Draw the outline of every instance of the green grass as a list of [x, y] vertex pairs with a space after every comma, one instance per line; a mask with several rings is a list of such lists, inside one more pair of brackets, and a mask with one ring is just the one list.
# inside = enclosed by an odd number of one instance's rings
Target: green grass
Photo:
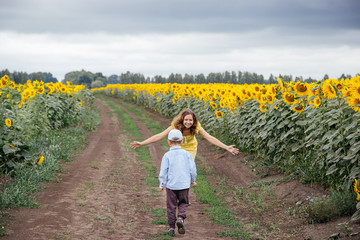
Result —
[[245, 226], [241, 221], [241, 219], [235, 216], [237, 214], [232, 210], [224, 207], [224, 198], [216, 193], [219, 191], [211, 185], [207, 179], [205, 170], [201, 168], [197, 168], [198, 175], [196, 181], [198, 185], [194, 190], [196, 194], [196, 198], [198, 202], [204, 203], [210, 205], [205, 211], [210, 217], [213, 223], [226, 227], [235, 228], [235, 229], [221, 231], [218, 235], [221, 236], [240, 237], [244, 237], [240, 239], [251, 239], [251, 231], [247, 229], [241, 229]]
[[173, 237], [169, 235], [168, 235], [167, 231], [165, 232], [154, 234], [149, 234], [151, 235], [148, 237], [151, 237], [146, 239], [157, 240], [169, 240], [173, 239]]
[[[62, 171], [59, 163], [63, 161], [71, 161], [74, 155], [86, 145], [85, 139], [89, 130], [94, 130], [101, 120], [99, 113], [96, 110], [95, 106], [91, 109], [86, 109], [78, 126], [70, 127], [55, 131], [51, 131], [46, 135], [42, 135], [32, 140], [29, 156], [31, 156], [28, 161], [17, 165], [12, 171], [8, 173], [12, 178], [12, 183], [2, 187], [0, 197], [0, 209], [28, 207], [32, 208], [40, 206], [37, 202], [35, 193], [43, 189], [42, 183], [52, 181], [58, 181], [57, 174]], [[8, 224], [4, 218], [7, 212], [0, 211], [0, 236], [6, 235], [6, 227]], [[36, 165], [35, 161], [43, 155], [45, 160], [40, 166]]]
[[152, 217], [154, 217], [154, 218], [152, 222], [153, 224], [162, 225], [168, 225], [167, 220], [167, 216], [166, 209], [164, 208], [158, 208], [156, 209], [152, 209]]
[[119, 119], [121, 119], [122, 124], [122, 128], [127, 131], [134, 136], [139, 137], [141, 136], [141, 133], [139, 129], [131, 117], [119, 106], [112, 101], [108, 98], [100, 97], [117, 115]]
[[291, 180], [291, 176], [285, 176], [285, 177], [273, 179], [267, 180], [262, 180], [254, 182], [248, 185], [250, 187], [258, 187], [266, 185], [270, 185], [274, 183], [281, 182], [286, 182]]
[[147, 170], [146, 182], [148, 186], [155, 187], [159, 186], [159, 181], [157, 175], [157, 169], [154, 165], [150, 164], [145, 164], [144, 163], [143, 168]]
[[0, 211], [0, 237], [6, 236], [8, 235], [6, 231], [6, 228], [9, 224], [9, 222], [5, 219], [10, 216], [10, 213], [9, 213], [5, 211]]
[[236, 239], [248, 240], [253, 239], [253, 238], [249, 230], [245, 229], [246, 230], [240, 229], [235, 229], [233, 230], [223, 230], [219, 233], [217, 233], [218, 236], [223, 237], [230, 237]]
[[45, 182], [51, 181], [57, 173], [61, 171], [59, 164], [59, 161], [70, 161], [75, 153], [74, 151], [77, 147], [85, 145], [85, 137], [87, 133], [85, 130], [77, 128], [68, 128], [63, 130], [50, 132], [49, 137], [42, 136], [37, 139], [34, 147], [37, 151], [41, 151], [43, 156], [45, 157], [43, 162], [40, 166], [32, 164], [30, 168], [28, 165], [19, 165], [11, 174], [13, 178], [13, 183], [2, 190], [2, 194], [0, 196], [0, 205], [5, 208], [8, 207], [14, 208], [25, 207], [37, 207], [38, 205], [34, 197], [34, 193], [42, 189], [41, 185]]

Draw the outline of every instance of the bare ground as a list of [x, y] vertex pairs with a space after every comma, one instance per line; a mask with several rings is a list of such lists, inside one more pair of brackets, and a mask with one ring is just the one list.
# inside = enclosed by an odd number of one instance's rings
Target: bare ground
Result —
[[[13, 210], [10, 218], [11, 224], [8, 230], [9, 235], [3, 239], [151, 239], [152, 234], [166, 232], [168, 226], [152, 224], [154, 218], [151, 213], [151, 209], [165, 208], [165, 193], [159, 193], [159, 197], [154, 197], [145, 182], [146, 172], [143, 168], [143, 163], [138, 160], [136, 152], [128, 147], [133, 138], [122, 130], [122, 124], [115, 117], [111, 117], [111, 111], [102, 101], [96, 100], [101, 110], [102, 122], [95, 131], [89, 135], [87, 148], [70, 163], [63, 164], [64, 172], [57, 177], [57, 181], [45, 184], [46, 189], [40, 192], [37, 197], [41, 207], [34, 209]], [[327, 224], [309, 224], [299, 217], [290, 215], [288, 210], [294, 208], [296, 202], [305, 200], [306, 196], [325, 194], [327, 190], [314, 186], [304, 185], [296, 181], [277, 182], [264, 189], [251, 187], [252, 182], [280, 178], [284, 177], [274, 171], [264, 179], [258, 176], [249, 166], [244, 153], [236, 156], [217, 150], [206, 141], [200, 140], [198, 153], [199, 157], [198, 166], [207, 169], [208, 179], [218, 190], [219, 195], [224, 196], [228, 207], [235, 210], [236, 214], [256, 236], [262, 239], [327, 239], [334, 233], [340, 233], [341, 239], [360, 239], [359, 235], [346, 237], [344, 225], [338, 225], [349, 221], [349, 217], [341, 218]], [[175, 238], [184, 239], [221, 239], [216, 233], [226, 228], [211, 223], [209, 216], [204, 213], [208, 205], [197, 202], [194, 192], [190, 191], [191, 205], [188, 209], [188, 217], [186, 221], [187, 231], [185, 235], [177, 234]], [[149, 146], [152, 162], [159, 170], [161, 159], [166, 150], [161, 147], [160, 142]], [[140, 129], [144, 139], [152, 134], [137, 116], [123, 108], [134, 120]], [[171, 120], [151, 110], [147, 110], [148, 114], [166, 128]], [[359, 225], [349, 223], [350, 233], [356, 233], [360, 231]], [[264, 203], [256, 204], [259, 197], [264, 199]], [[239, 194], [233, 189], [244, 190], [243, 194]], [[255, 198], [250, 198], [250, 193], [254, 193]]]

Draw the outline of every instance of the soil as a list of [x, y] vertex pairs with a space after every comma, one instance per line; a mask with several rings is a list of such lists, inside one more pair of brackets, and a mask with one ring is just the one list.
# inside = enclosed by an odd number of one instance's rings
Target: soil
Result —
[[[72, 162], [62, 164], [63, 171], [56, 177], [56, 181], [46, 183], [43, 190], [37, 196], [40, 208], [11, 210], [10, 225], [6, 231], [10, 234], [2, 239], [150, 239], [154, 239], [156, 235], [167, 231], [168, 226], [153, 224], [154, 217], [150, 209], [164, 209], [166, 205], [165, 192], [159, 192], [156, 197], [145, 183], [146, 171], [134, 150], [128, 144], [135, 139], [122, 129], [122, 125], [103, 102], [97, 99], [96, 101], [101, 110], [102, 123], [88, 136], [86, 149], [76, 156]], [[253, 184], [260, 180], [271, 181], [285, 177], [272, 169], [264, 179], [254, 171], [262, 169], [251, 168], [249, 157], [242, 153], [235, 156], [214, 147], [199, 137], [197, 166], [206, 169], [209, 182], [218, 189], [217, 193], [224, 198], [228, 208], [233, 209], [240, 220], [259, 239], [328, 239], [333, 233], [340, 233], [340, 239], [360, 239], [360, 235], [349, 236], [349, 233], [360, 233], [360, 225], [349, 223], [350, 217], [345, 217], [323, 224], [309, 224], [296, 214], [291, 216], [290, 210], [296, 208], [296, 203], [304, 202], [307, 196], [327, 194], [327, 190], [317, 186], [304, 185], [295, 180], [281, 182], [277, 181], [260, 189]], [[208, 205], [197, 202], [195, 192], [190, 190], [190, 204], [186, 221], [186, 234], [182, 235], [176, 234], [175, 239], [231, 239], [228, 237], [220, 237], [217, 233], [228, 228], [214, 224], [205, 212]], [[149, 145], [152, 164], [157, 167], [158, 174], [162, 156], [167, 150], [158, 143]], [[141, 130], [142, 138], [146, 138], [152, 135], [140, 118], [119, 105], [125, 111], [130, 115]], [[148, 115], [165, 127], [169, 126], [171, 120], [147, 108]], [[236, 190], [261, 194], [267, 191], [262, 204], [256, 204], [256, 198], [250, 199], [249, 194], [239, 194]]]

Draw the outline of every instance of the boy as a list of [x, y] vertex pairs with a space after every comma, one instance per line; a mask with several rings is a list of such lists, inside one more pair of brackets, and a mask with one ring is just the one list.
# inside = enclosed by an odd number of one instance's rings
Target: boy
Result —
[[[197, 175], [195, 163], [190, 153], [180, 148], [182, 142], [183, 136], [180, 130], [172, 129], [168, 135], [168, 143], [170, 146], [170, 150], [162, 157], [161, 167], [159, 177], [160, 185], [159, 187], [161, 192], [166, 185], [167, 212], [169, 228], [168, 232], [171, 236], [175, 234], [175, 224], [177, 225], [179, 234], [184, 234], [185, 230], [184, 221], [186, 217], [186, 212], [188, 204], [188, 195], [190, 186], [190, 182], [194, 188], [197, 185], [195, 181]], [[176, 206], [178, 206], [178, 218], [176, 218]]]

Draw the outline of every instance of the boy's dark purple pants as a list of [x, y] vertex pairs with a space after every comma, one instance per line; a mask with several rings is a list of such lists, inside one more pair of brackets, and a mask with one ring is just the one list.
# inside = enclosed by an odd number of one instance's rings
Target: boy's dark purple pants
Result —
[[166, 188], [167, 208], [168, 223], [170, 227], [175, 228], [175, 224], [177, 219], [176, 214], [176, 207], [178, 207], [178, 217], [182, 218], [184, 221], [186, 217], [186, 212], [188, 205], [188, 199], [189, 189], [177, 190], [173, 190]]

